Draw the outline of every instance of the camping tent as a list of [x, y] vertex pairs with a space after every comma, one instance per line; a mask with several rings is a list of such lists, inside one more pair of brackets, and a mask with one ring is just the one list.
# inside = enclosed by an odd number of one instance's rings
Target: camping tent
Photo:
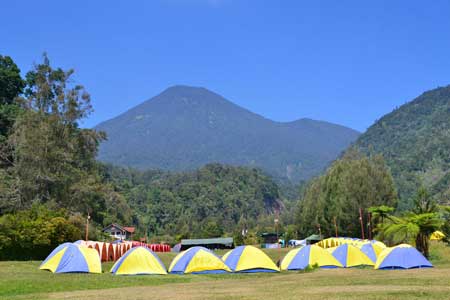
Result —
[[222, 258], [230, 269], [236, 272], [252, 273], [257, 272], [278, 272], [279, 268], [275, 264], [263, 251], [253, 246], [239, 246], [234, 249], [226, 253]]
[[295, 249], [294, 249], [287, 253], [281, 262], [280, 266], [281, 270], [301, 270], [313, 265], [317, 264], [320, 268], [331, 268], [342, 267], [342, 264], [337, 260], [328, 252], [324, 249], [318, 246], [314, 245], [310, 245]]
[[364, 240], [356, 238], [341, 237], [337, 237], [335, 238], [328, 238], [321, 241], [317, 243], [317, 245], [323, 248], [329, 248], [338, 246], [344, 244], [350, 244], [359, 247], [367, 243], [371, 243], [381, 248], [386, 248], [386, 245], [379, 241], [373, 240]]
[[48, 270], [54, 273], [85, 272], [86, 273], [101, 273], [101, 264], [98, 252], [94, 249], [89, 248], [71, 243], [64, 243], [55, 248], [50, 254], [42, 263], [39, 268], [42, 270]]
[[345, 267], [352, 267], [364, 265], [368, 265], [373, 266], [374, 262], [365, 254], [357, 247], [350, 244], [344, 244], [337, 247], [332, 253], [333, 256]]
[[195, 274], [206, 274], [211, 273], [215, 274], [222, 273], [231, 272], [227, 265], [217, 256], [213, 252], [206, 248], [202, 247], [192, 247], [187, 250], [180, 252], [173, 260], [169, 268], [169, 272], [175, 274], [186, 274], [190, 273]]
[[118, 275], [130, 275], [149, 274], [162, 275], [167, 274], [166, 268], [160, 260], [157, 255], [147, 248], [139, 246], [141, 247], [136, 247], [129, 250], [115, 263], [111, 269], [111, 273]]
[[379, 256], [375, 265], [374, 269], [403, 269], [420, 268], [433, 267], [431, 263], [415, 248], [406, 244], [402, 244], [397, 246], [389, 248], [384, 249]]
[[445, 234], [440, 231], [436, 231], [431, 235], [430, 240], [440, 241], [441, 240], [444, 238], [445, 238]]
[[359, 245], [360, 250], [365, 254], [375, 263], [379, 255], [385, 248], [380, 246], [379, 244], [370, 242], [369, 242]]

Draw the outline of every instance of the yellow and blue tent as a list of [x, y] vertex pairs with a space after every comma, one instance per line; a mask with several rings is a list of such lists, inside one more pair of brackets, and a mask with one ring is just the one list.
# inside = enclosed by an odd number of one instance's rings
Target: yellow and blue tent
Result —
[[168, 274], [165, 267], [157, 255], [149, 249], [145, 247], [135, 247], [127, 251], [112, 267], [110, 272], [116, 275], [142, 275], [146, 274], [151, 275], [163, 275]]
[[402, 244], [397, 246], [389, 248], [384, 249], [379, 256], [375, 265], [374, 269], [401, 269], [422, 268], [426, 268], [433, 267], [431, 263], [415, 248], [407, 244]]
[[181, 252], [174, 258], [169, 267], [169, 272], [173, 274], [217, 274], [231, 272], [230, 268], [224, 263], [220, 257], [216, 256], [213, 252], [206, 248], [196, 246], [198, 247], [193, 247]]
[[279, 272], [279, 269], [273, 261], [261, 250], [253, 246], [239, 246], [234, 249], [229, 251], [222, 258], [223, 260], [232, 271], [237, 272], [245, 273], [268, 272]]
[[101, 273], [101, 261], [98, 252], [94, 249], [89, 248], [71, 243], [64, 243], [55, 248], [50, 254], [42, 263], [39, 268], [42, 270], [48, 270], [54, 273], [69, 273], [73, 272], [96, 273]]
[[385, 248], [380, 245], [376, 243], [370, 242], [369, 242], [359, 245], [360, 250], [365, 254], [375, 263], [379, 255]]
[[296, 249], [294, 249], [287, 253], [281, 262], [280, 266], [281, 270], [302, 270], [308, 267], [316, 264], [322, 268], [333, 268], [342, 267], [342, 264], [336, 259], [329, 252], [322, 248], [318, 246], [314, 245], [309, 245]]
[[344, 244], [337, 247], [333, 250], [332, 255], [345, 267], [353, 267], [357, 266], [368, 265], [372, 266], [376, 263], [373, 261], [357, 247], [350, 244]]
[[430, 238], [430, 240], [439, 241], [441, 241], [444, 237], [445, 239], [445, 234], [440, 231], [437, 231], [433, 232]]
[[333, 247], [324, 249], [331, 254], [333, 253], [333, 251], [338, 247], [337, 246]]

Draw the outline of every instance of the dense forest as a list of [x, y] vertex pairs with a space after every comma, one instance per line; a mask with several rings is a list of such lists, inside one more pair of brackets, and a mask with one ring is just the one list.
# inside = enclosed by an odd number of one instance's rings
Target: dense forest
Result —
[[382, 154], [391, 170], [399, 192], [399, 210], [410, 209], [413, 205], [413, 197], [418, 186], [423, 185], [428, 188], [435, 199], [442, 204], [450, 204], [450, 86], [429, 90], [412, 101], [396, 109], [379, 120], [360, 136], [355, 145], [362, 151], [368, 154], [373, 153]]
[[[192, 237], [210, 237], [226, 235], [236, 235], [244, 229], [253, 229], [259, 226], [267, 225], [267, 217], [280, 211], [285, 206], [280, 199], [278, 187], [271, 178], [264, 174], [260, 170], [243, 167], [236, 167], [217, 164], [209, 164], [193, 172], [173, 173], [158, 171], [149, 171], [143, 172], [110, 166], [105, 166], [105, 175], [116, 187], [118, 192], [124, 196], [133, 212], [133, 224], [139, 228], [142, 234], [146, 234], [152, 237], [165, 236], [166, 241]], [[273, 218], [269, 218], [270, 229], [273, 230]]]

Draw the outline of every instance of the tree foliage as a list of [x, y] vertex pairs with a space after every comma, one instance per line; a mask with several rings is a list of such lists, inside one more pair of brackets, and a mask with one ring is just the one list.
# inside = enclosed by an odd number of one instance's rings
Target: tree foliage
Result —
[[242, 167], [235, 167], [218, 164], [210, 164], [193, 172], [177, 173], [169, 173], [158, 171], [150, 171], [142, 172], [109, 166], [105, 170], [105, 177], [110, 179], [124, 196], [135, 213], [134, 224], [139, 227], [142, 233], [146, 233], [152, 236], [165, 234], [180, 238], [221, 236], [226, 233], [240, 232], [243, 228], [256, 229], [258, 224], [265, 223], [264, 218], [271, 215], [282, 206], [277, 185], [267, 176], [257, 169], [253, 169]]
[[[21, 94], [25, 84], [20, 75], [20, 70], [14, 62], [9, 56], [4, 56], [0, 55], [0, 147], [4, 144], [14, 123], [16, 118], [20, 111], [20, 107], [15, 103], [15, 99]], [[0, 165], [1, 163], [1, 157], [0, 159]]]
[[20, 70], [14, 62], [10, 56], [4, 56], [0, 55], [0, 105], [8, 104], [12, 104], [17, 96], [21, 93], [23, 89], [25, 84], [20, 74]]
[[377, 238], [383, 240], [387, 243], [393, 245], [401, 243], [407, 243], [412, 244], [427, 257], [429, 257], [429, 240], [433, 232], [440, 229], [443, 224], [443, 220], [439, 213], [439, 209], [435, 202], [430, 196], [426, 188], [420, 187], [417, 192], [414, 200], [415, 205], [412, 211], [407, 212], [400, 216], [387, 215], [386, 217], [387, 221], [378, 224], [377, 229], [378, 234]]
[[0, 152], [4, 167], [0, 169], [0, 214], [29, 208], [35, 203], [44, 203], [55, 208], [65, 208], [71, 212], [81, 212], [85, 214], [90, 211], [95, 221], [102, 223], [109, 213], [113, 213], [119, 220], [130, 221], [130, 213], [124, 199], [114, 191], [113, 186], [104, 182], [98, 170], [98, 164], [95, 159], [99, 142], [104, 139], [104, 134], [93, 130], [80, 128], [78, 123], [92, 111], [89, 93], [80, 85], [74, 85], [72, 80], [73, 70], [65, 71], [51, 66], [48, 58], [44, 53], [43, 62], [26, 74], [26, 85], [23, 96], [19, 101], [23, 111], [16, 119], [9, 135]]
[[77, 240], [81, 238], [81, 230], [71, 220], [66, 210], [51, 210], [42, 205], [33, 205], [30, 209], [21, 211], [14, 214], [6, 214], [0, 217], [0, 260], [7, 259], [41, 259], [47, 255], [54, 248], [58, 245], [65, 242]]
[[313, 233], [317, 233], [317, 225], [321, 227], [322, 233], [326, 236], [335, 236], [334, 218], [336, 220], [339, 236], [361, 236], [359, 217], [359, 209], [366, 209], [373, 206], [382, 205], [395, 206], [397, 199], [396, 190], [389, 170], [386, 166], [382, 157], [378, 155], [367, 157], [356, 151], [351, 151], [341, 159], [334, 162], [324, 175], [313, 180], [307, 188], [300, 203], [296, 221], [302, 236], [306, 236]]

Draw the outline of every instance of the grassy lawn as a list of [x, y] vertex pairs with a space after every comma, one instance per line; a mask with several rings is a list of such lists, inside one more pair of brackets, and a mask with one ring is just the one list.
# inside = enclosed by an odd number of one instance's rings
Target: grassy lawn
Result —
[[[156, 276], [114, 276], [108, 273], [112, 263], [103, 264], [104, 274], [55, 274], [37, 269], [40, 262], [0, 262], [0, 299], [199, 299], [346, 299], [450, 299], [450, 248], [440, 243], [433, 243], [431, 258], [436, 268], [430, 269], [390, 271], [382, 271], [365, 268], [324, 270], [317, 270], [309, 273], [293, 272], [283, 272], [279, 274], [238, 274], [216, 275], [178, 275]], [[265, 250], [275, 262], [284, 255], [286, 250]], [[166, 253], [159, 255], [167, 267], [175, 254]]]

